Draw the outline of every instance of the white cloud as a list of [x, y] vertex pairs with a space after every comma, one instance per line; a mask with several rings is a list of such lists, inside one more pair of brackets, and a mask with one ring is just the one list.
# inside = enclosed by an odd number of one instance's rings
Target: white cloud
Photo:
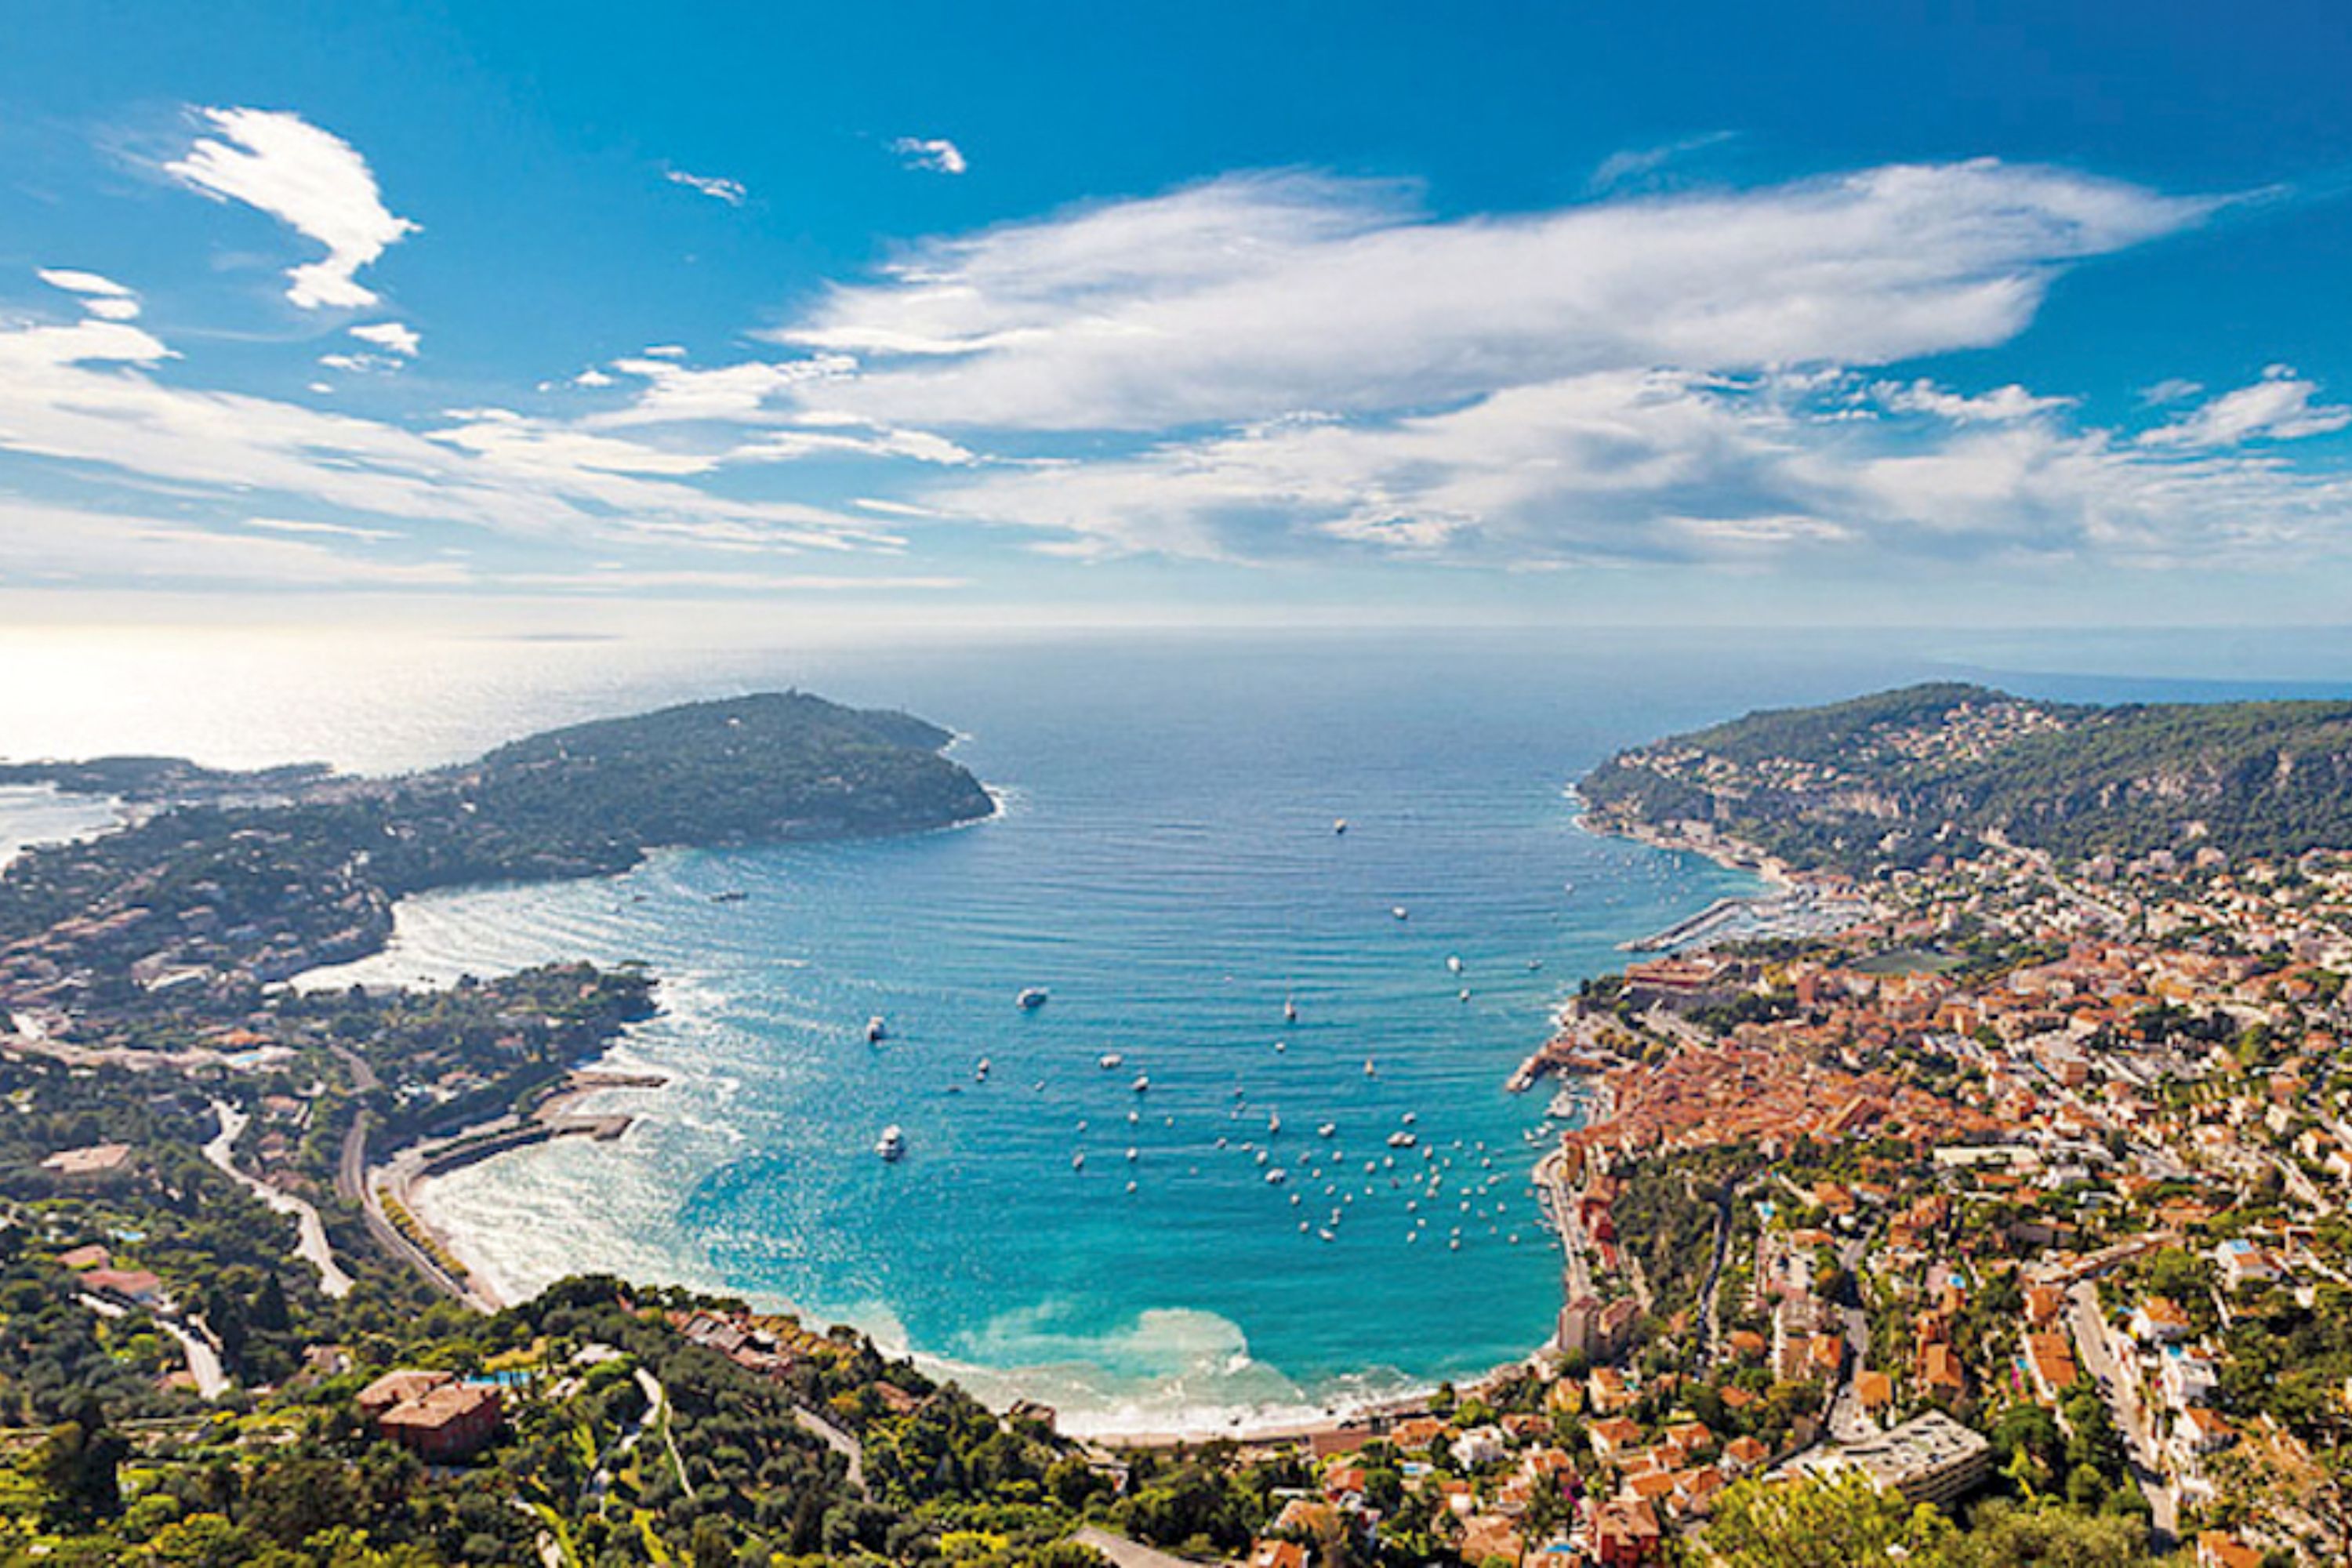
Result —
[[422, 343], [419, 334], [406, 324], [397, 321], [382, 321], [353, 326], [349, 331], [352, 337], [405, 357], [415, 357], [419, 352]]
[[2178, 377], [2168, 377], [2160, 380], [2143, 389], [2140, 395], [2143, 402], [2154, 405], [2183, 401], [2204, 391], [2203, 384], [2194, 380]]
[[716, 468], [720, 458], [506, 416], [457, 417], [446, 427], [422, 435], [399, 426], [263, 397], [169, 384], [144, 373], [172, 351], [137, 326], [87, 320], [71, 326], [0, 326], [0, 449], [125, 479], [160, 484], [193, 500], [208, 496], [249, 516], [263, 498], [379, 518], [440, 521], [541, 540], [648, 542], [738, 551], [888, 549], [898, 542], [869, 521], [799, 502], [733, 499], [686, 482]]
[[1654, 147], [1623, 150], [1611, 155], [1597, 167], [1589, 184], [1595, 192], [1607, 192], [1650, 176], [1675, 159], [1733, 140], [1737, 133], [1727, 130], [1695, 135]]
[[698, 175], [672, 168], [665, 173], [668, 181], [733, 206], [741, 206], [749, 194], [741, 183], [730, 178]]
[[2179, 419], [2147, 431], [2138, 437], [2143, 446], [2201, 447], [2231, 447], [2251, 439], [2292, 439], [2336, 431], [2352, 423], [2352, 405], [2315, 404], [2317, 383], [2301, 377], [2288, 365], [2273, 364], [2252, 384], [2217, 395]]
[[42, 268], [37, 274], [44, 283], [77, 296], [86, 314], [103, 321], [124, 322], [136, 320], [142, 312], [136, 293], [118, 282], [96, 273], [70, 268]]
[[2042, 416], [2071, 406], [2074, 399], [2058, 396], [2036, 396], [2014, 383], [1974, 396], [1958, 395], [1922, 378], [1906, 385], [1882, 382], [1872, 388], [1873, 395], [1885, 406], [1895, 411], [1932, 414], [1958, 423], [2003, 423]]
[[1229, 435], [1164, 442], [1129, 458], [991, 471], [917, 493], [946, 514], [1029, 529], [1055, 553], [1104, 556], [1146, 552], [1218, 561], [1282, 559], [1337, 542], [1389, 554], [1504, 566], [1733, 560], [1796, 552], [1893, 557], [2097, 555], [2144, 562], [2238, 559], [2281, 548], [2342, 547], [2341, 509], [2352, 499], [2352, 482], [2297, 475], [2252, 458], [2182, 459], [2138, 450], [2104, 432], [2069, 433], [2050, 417], [1981, 418], [1969, 399], [1913, 386], [1908, 408], [1859, 422], [1847, 416], [1873, 390], [1848, 375], [1722, 376], [1686, 372], [1608, 372], [1507, 391], [1444, 413], [1370, 422], [1276, 421]]
[[247, 528], [301, 536], [341, 538], [373, 542], [387, 542], [400, 537], [392, 531], [312, 521], [247, 516], [242, 522]]
[[37, 274], [42, 281], [62, 290], [88, 296], [127, 298], [133, 297], [133, 290], [100, 274], [74, 268], [42, 268]]
[[291, 113], [236, 108], [203, 110], [201, 115], [217, 135], [199, 137], [183, 158], [166, 164], [165, 171], [206, 195], [247, 204], [280, 220], [327, 248], [325, 259], [290, 268], [287, 296], [298, 308], [363, 308], [376, 303], [377, 296], [356, 281], [356, 274], [417, 226], [385, 208], [373, 174], [359, 153], [347, 142]]
[[873, 283], [836, 289], [775, 339], [866, 359], [856, 381], [824, 388], [824, 405], [892, 426], [1141, 430], [1276, 417], [1303, 407], [1361, 414], [1417, 408], [1600, 371], [1656, 367], [1733, 371], [1774, 364], [1871, 364], [2007, 341], [2029, 321], [2053, 276], [2069, 262], [2137, 244], [2196, 222], [2210, 205], [2055, 170], [1983, 163], [1885, 168], [1741, 194], [1591, 204], [1527, 216], [1428, 221], [1401, 186], [1296, 174], [1246, 176], [919, 247]]
[[572, 378], [572, 384], [577, 386], [588, 388], [601, 388], [614, 384], [615, 378], [598, 368], [593, 366], [583, 370]]
[[954, 142], [941, 138], [900, 137], [892, 142], [892, 149], [902, 156], [908, 166], [952, 175], [961, 175], [968, 171], [969, 163], [965, 155]]
[[754, 361], [708, 369], [692, 369], [668, 357], [629, 358], [614, 362], [612, 369], [641, 379], [647, 384], [635, 401], [625, 408], [595, 416], [595, 423], [606, 426], [702, 421], [746, 421], [759, 418], [772, 397], [788, 388], [848, 373], [856, 363], [843, 355], [821, 355], [793, 361]]
[[101, 321], [85, 321], [71, 326], [35, 326], [0, 331], [0, 370], [25, 374], [92, 363], [148, 364], [173, 357], [172, 351], [142, 328]]
[[463, 568], [447, 562], [406, 563], [353, 556], [310, 540], [269, 537], [115, 512], [34, 505], [0, 498], [0, 582], [13, 586], [107, 584], [337, 587], [456, 587], [468, 581]]
[[87, 314], [105, 321], [126, 321], [137, 319], [142, 310], [135, 292], [114, 280], [96, 273], [72, 268], [42, 268], [37, 274], [42, 281], [58, 289], [76, 294]]

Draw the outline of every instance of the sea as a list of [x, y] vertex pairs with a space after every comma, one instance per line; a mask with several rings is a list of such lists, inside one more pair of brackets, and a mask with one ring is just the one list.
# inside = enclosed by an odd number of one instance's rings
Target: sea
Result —
[[[646, 960], [660, 978], [661, 1015], [628, 1032], [610, 1064], [665, 1080], [598, 1098], [637, 1120], [619, 1141], [557, 1140], [432, 1182], [420, 1204], [467, 1261], [509, 1300], [583, 1270], [691, 1285], [861, 1328], [995, 1402], [1041, 1400], [1077, 1432], [1209, 1434], [1309, 1417], [1491, 1370], [1540, 1346], [1560, 1305], [1559, 1258], [1528, 1185], [1534, 1158], [1577, 1107], [1503, 1087], [1582, 979], [1622, 963], [1619, 945], [1756, 882], [1703, 859], [1593, 835], [1580, 827], [1572, 781], [1615, 749], [1760, 707], [1819, 701], [1918, 679], [1983, 679], [2043, 696], [2112, 700], [2352, 692], [2342, 638], [1591, 632], [1483, 633], [1102, 633], [717, 649], [606, 640], [251, 643], [210, 636], [142, 653], [103, 637], [0, 643], [0, 660], [47, 659], [52, 679], [0, 689], [0, 757], [162, 751], [233, 765], [311, 758], [373, 772], [431, 765], [550, 725], [696, 698], [797, 685], [850, 703], [904, 707], [956, 731], [952, 754], [990, 785], [1002, 809], [978, 825], [891, 840], [666, 853], [608, 880], [441, 892], [403, 903], [388, 951], [305, 982], [440, 984], [559, 959]], [[0, 846], [102, 826], [103, 807], [0, 791]], [[875, 1143], [895, 1125], [905, 1155], [885, 1162]]]

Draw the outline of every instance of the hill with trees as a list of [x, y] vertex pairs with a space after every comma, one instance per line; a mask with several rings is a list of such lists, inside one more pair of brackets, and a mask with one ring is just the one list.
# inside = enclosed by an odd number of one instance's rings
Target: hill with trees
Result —
[[2101, 706], [2044, 702], [1969, 684], [1920, 685], [1814, 708], [1768, 710], [1620, 753], [1591, 772], [1579, 786], [1599, 826], [1639, 829], [1696, 824], [1794, 864], [1857, 871], [1910, 864], [1990, 839], [2042, 850], [2070, 863], [2103, 854], [2124, 858], [2213, 849], [2232, 858], [2293, 858], [2312, 849], [2352, 847], [2352, 702], [2253, 701]]

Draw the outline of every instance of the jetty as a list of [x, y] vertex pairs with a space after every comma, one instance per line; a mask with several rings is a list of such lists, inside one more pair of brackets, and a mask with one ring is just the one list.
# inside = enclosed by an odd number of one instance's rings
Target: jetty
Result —
[[1727, 897], [1655, 932], [1618, 944], [1619, 951], [1630, 952], [1672, 952], [1700, 950], [1731, 942], [1825, 936], [1868, 919], [1873, 912], [1867, 901], [1852, 894], [1800, 883], [1780, 893], [1756, 897]]

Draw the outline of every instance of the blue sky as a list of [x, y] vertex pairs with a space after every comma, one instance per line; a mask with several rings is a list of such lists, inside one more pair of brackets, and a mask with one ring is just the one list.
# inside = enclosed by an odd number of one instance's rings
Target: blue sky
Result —
[[672, 8], [502, 5], [52, 5], [16, 17], [0, 68], [0, 596], [16, 614], [62, 616], [167, 599], [250, 616], [340, 605], [527, 607], [540, 623], [658, 603], [684, 613], [937, 619], [2216, 622], [2343, 619], [2352, 434], [2352, 40], [2330, 5], [1979, 5], [1969, 22], [1926, 22], [1899, 6], [865, 5]]

